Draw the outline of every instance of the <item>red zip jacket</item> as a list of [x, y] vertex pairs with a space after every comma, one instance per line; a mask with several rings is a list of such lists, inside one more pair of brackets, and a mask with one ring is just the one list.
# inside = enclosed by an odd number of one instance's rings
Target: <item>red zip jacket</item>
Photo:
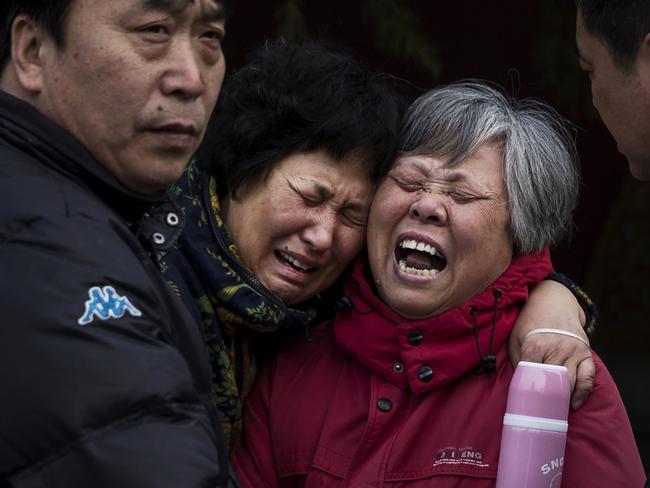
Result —
[[[314, 329], [311, 341], [297, 340], [280, 354], [261, 374], [247, 402], [243, 437], [231, 461], [244, 487], [373, 488], [429, 487], [486, 488], [495, 486], [503, 416], [513, 369], [508, 359], [506, 342], [522, 302], [528, 297], [528, 286], [538, 282], [551, 271], [548, 255], [516, 257], [508, 269], [494, 284], [466, 304], [424, 321], [407, 321], [379, 301], [364, 276], [365, 263], [359, 260], [345, 287], [352, 306], [337, 315], [334, 323]], [[627, 416], [614, 382], [598, 357], [594, 391], [580, 410], [570, 414], [562, 487], [642, 488], [645, 477]], [[497, 360], [497, 373], [476, 375], [474, 371], [479, 364], [472, 310], [476, 311], [479, 344], [484, 355], [488, 351], [493, 324], [496, 319], [494, 344]], [[496, 289], [501, 290], [501, 298], [494, 297]]]

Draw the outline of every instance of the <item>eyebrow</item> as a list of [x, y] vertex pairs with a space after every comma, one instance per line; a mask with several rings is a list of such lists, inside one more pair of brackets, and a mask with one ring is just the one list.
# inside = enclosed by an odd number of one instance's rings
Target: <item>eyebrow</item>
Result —
[[[184, 10], [191, 4], [195, 3], [195, 0], [141, 0], [142, 7], [145, 9], [153, 9], [168, 12], [173, 14], [182, 12]], [[221, 4], [218, 0], [209, 1], [209, 6], [202, 10], [200, 21], [210, 22], [212, 21], [219, 22], [225, 20], [225, 12]]]

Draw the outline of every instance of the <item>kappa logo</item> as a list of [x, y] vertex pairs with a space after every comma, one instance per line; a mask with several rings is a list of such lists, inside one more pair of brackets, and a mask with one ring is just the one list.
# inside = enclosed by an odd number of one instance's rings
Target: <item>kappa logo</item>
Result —
[[102, 320], [106, 320], [110, 318], [121, 318], [128, 312], [131, 316], [139, 317], [143, 314], [131, 303], [127, 297], [118, 295], [115, 289], [111, 286], [105, 286], [102, 288], [95, 286], [90, 288], [88, 292], [89, 298], [85, 303], [85, 311], [82, 317], [78, 321], [78, 325], [86, 325], [92, 322], [96, 318]]

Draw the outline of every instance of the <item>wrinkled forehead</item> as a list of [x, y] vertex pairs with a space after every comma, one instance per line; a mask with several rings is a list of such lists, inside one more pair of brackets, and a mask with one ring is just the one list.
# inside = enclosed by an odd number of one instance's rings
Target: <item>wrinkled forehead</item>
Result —
[[69, 5], [76, 7], [84, 7], [88, 9], [103, 8], [107, 8], [117, 12], [124, 11], [157, 11], [172, 14], [181, 14], [187, 11], [196, 11], [200, 17], [209, 20], [224, 20], [227, 13], [227, 8], [230, 4], [230, 0], [70, 0]]
[[133, 0], [134, 3], [139, 4], [140, 7], [147, 10], [158, 10], [173, 13], [179, 13], [192, 8], [199, 8], [201, 16], [207, 17], [211, 20], [221, 20], [225, 17], [224, 2], [216, 0]]

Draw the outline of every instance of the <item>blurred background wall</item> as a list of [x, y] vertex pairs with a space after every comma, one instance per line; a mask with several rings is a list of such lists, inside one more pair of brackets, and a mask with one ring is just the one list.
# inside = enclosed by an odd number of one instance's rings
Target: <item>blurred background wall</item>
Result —
[[483, 78], [503, 85], [510, 94], [536, 97], [549, 102], [576, 125], [578, 147], [582, 163], [581, 201], [575, 217], [576, 230], [573, 239], [552, 251], [555, 268], [582, 284], [598, 305], [601, 316], [591, 345], [604, 359], [617, 382], [630, 416], [646, 471], [650, 469], [650, 183], [639, 183], [628, 176], [627, 165], [591, 105], [588, 79], [579, 71], [574, 40], [575, 11], [572, 0], [503, 0], [496, 2], [469, 0], [455, 2], [402, 0], [236, 0], [224, 47], [230, 72], [245, 63], [247, 52], [271, 37], [283, 36], [289, 39], [312, 37], [329, 39], [359, 57], [375, 70], [389, 73], [403, 80], [400, 84], [406, 95], [414, 96], [431, 87], [463, 78]]

